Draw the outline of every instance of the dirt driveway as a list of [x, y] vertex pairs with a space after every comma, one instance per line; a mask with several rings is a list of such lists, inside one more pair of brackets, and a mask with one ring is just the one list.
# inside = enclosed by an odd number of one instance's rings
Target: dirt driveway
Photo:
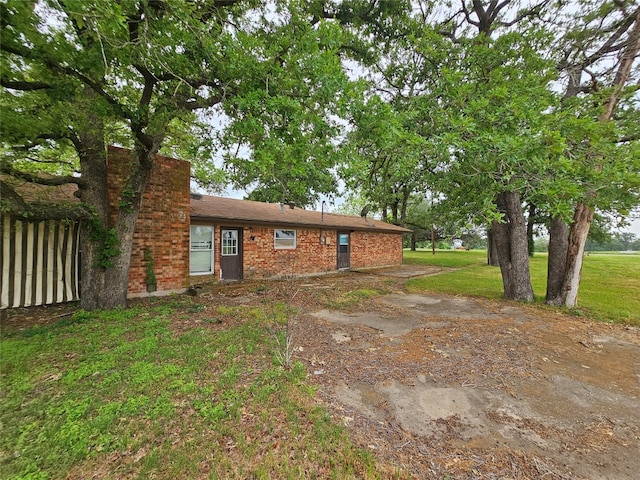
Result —
[[383, 271], [388, 276], [358, 275], [356, 285], [347, 283], [355, 277], [321, 279], [301, 286], [299, 296], [313, 297], [312, 290], [385, 289], [389, 293], [372, 297], [346, 308], [311, 308], [297, 322], [294, 337], [297, 357], [306, 363], [323, 401], [350, 430], [354, 441], [396, 467], [401, 477], [438, 478], [535, 478], [640, 479], [640, 329], [633, 327], [597, 323], [511, 303], [429, 294], [410, 294], [403, 290], [403, 275]]

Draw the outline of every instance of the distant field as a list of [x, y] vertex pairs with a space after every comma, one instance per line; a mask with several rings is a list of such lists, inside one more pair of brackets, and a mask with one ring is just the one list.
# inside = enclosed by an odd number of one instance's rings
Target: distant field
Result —
[[[579, 295], [579, 306], [573, 313], [592, 317], [599, 320], [640, 325], [640, 252], [625, 253], [617, 252], [597, 252], [585, 256]], [[469, 295], [490, 298], [501, 298], [503, 291], [499, 268], [486, 266], [486, 251], [467, 251], [437, 250], [434, 256], [430, 250], [413, 252], [404, 250], [404, 264], [426, 264], [454, 268], [458, 270], [434, 276], [413, 279], [408, 282], [408, 288], [415, 290], [423, 290], [454, 294]], [[530, 263], [532, 282], [537, 301], [543, 304], [546, 288], [546, 278], [547, 258], [546, 254], [536, 253]]]

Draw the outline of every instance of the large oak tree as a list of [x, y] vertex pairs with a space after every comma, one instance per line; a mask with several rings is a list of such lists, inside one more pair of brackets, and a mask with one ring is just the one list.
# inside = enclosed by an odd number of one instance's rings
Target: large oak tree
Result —
[[[88, 215], [82, 230], [82, 308], [89, 309], [125, 306], [133, 234], [142, 198], [157, 154], [164, 145], [191, 133], [197, 119], [194, 112], [208, 112], [210, 118], [228, 125], [232, 140], [249, 150], [247, 170], [265, 171], [282, 160], [278, 155], [283, 154], [291, 169], [316, 167], [301, 147], [291, 147], [295, 142], [314, 146], [313, 158], [320, 159], [331, 137], [327, 113], [341, 86], [335, 53], [338, 24], [320, 20], [313, 24], [305, 20], [310, 17], [299, 2], [263, 2], [248, 0], [133, 0], [129, 1], [19, 0], [0, 3], [1, 34], [2, 138], [6, 154], [2, 161], [2, 172], [42, 183], [77, 183], [79, 196]], [[113, 140], [132, 148], [135, 154], [123, 187], [116, 221], [109, 220], [106, 179], [106, 145]], [[77, 162], [77, 174], [43, 178], [24, 170], [29, 158], [41, 161], [50, 147], [71, 149]]]
[[[561, 18], [557, 47], [558, 65], [564, 87], [563, 98], [558, 117], [566, 148], [559, 157], [555, 174], [558, 183], [572, 188], [554, 188], [556, 198], [547, 203], [556, 205], [550, 224], [549, 255], [546, 302], [573, 307], [577, 305], [584, 249], [596, 210], [624, 215], [640, 200], [640, 114], [638, 102], [638, 90], [640, 55], [640, 9], [635, 2], [623, 1], [606, 2], [582, 2], [579, 12], [572, 12]], [[571, 219], [561, 213], [567, 198], [573, 210]]]

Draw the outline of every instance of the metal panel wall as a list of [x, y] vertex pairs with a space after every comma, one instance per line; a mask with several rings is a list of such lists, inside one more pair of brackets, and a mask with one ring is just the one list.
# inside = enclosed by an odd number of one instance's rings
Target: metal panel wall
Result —
[[29, 222], [2, 215], [0, 219], [1, 242], [0, 249], [0, 308], [7, 308], [67, 302], [79, 299], [79, 223], [75, 221], [43, 221]]

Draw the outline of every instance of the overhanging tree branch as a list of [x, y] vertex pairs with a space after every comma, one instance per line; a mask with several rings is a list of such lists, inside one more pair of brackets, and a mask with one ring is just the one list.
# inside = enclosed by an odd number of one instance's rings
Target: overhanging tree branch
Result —
[[125, 109], [123, 105], [118, 102], [117, 99], [108, 94], [100, 84], [83, 73], [71, 67], [58, 64], [56, 61], [44, 55], [40, 56], [36, 55], [31, 49], [27, 49], [2, 41], [0, 44], [0, 49], [22, 58], [41, 63], [51, 71], [64, 74], [75, 78], [92, 89], [110, 105], [116, 110], [119, 115], [129, 120], [133, 118], [132, 113]]
[[635, 11], [633, 28], [630, 33], [628, 43], [621, 55], [620, 64], [615, 76], [613, 83], [613, 90], [609, 98], [606, 100], [604, 105], [605, 109], [599, 119], [606, 121], [611, 119], [623, 88], [627, 82], [631, 73], [632, 66], [640, 50], [640, 7]]
[[508, 27], [512, 26], [525, 19], [526, 18], [539, 16], [543, 9], [549, 4], [551, 0], [544, 0], [538, 4], [519, 13], [512, 21], [506, 22], [499, 22], [500, 26]]
[[24, 91], [31, 91], [42, 90], [46, 89], [51, 88], [50, 84], [43, 82], [17, 81], [8, 80], [4, 78], [0, 78], [0, 86], [10, 89]]
[[598, 50], [588, 57], [585, 60], [582, 64], [583, 67], [587, 67], [602, 58], [605, 54], [620, 50], [626, 44], [615, 44], [621, 37], [634, 23], [640, 14], [640, 6], [631, 14], [622, 20], [619, 27], [617, 29]]
[[70, 176], [59, 176], [43, 177], [19, 170], [15, 168], [7, 162], [0, 162], [0, 173], [5, 174], [32, 183], [48, 186], [57, 186], [71, 184], [81, 185], [83, 182], [82, 178]]

